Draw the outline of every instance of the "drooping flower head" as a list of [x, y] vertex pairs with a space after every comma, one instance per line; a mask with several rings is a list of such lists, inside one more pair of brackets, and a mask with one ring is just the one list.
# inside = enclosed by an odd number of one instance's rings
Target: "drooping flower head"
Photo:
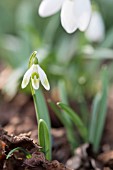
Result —
[[86, 38], [90, 41], [93, 42], [100, 42], [104, 39], [105, 35], [105, 28], [103, 19], [101, 15], [98, 11], [94, 11], [93, 13], [92, 11], [92, 15], [90, 23], [86, 32], [85, 33]]
[[91, 5], [90, 0], [42, 0], [42, 1], [39, 8], [39, 15], [42, 17], [47, 17], [52, 15], [56, 13], [60, 10], [61, 10], [61, 23], [63, 27], [68, 33], [72, 33], [78, 29], [81, 31], [85, 31], [87, 28], [90, 21], [91, 15]]
[[30, 59], [30, 64], [29, 68], [30, 67], [26, 72], [24, 75], [21, 86], [23, 88], [25, 88], [29, 83], [31, 81], [32, 86], [36, 91], [39, 87], [39, 83], [41, 82], [41, 83], [44, 87], [46, 90], [50, 90], [50, 86], [46, 75], [43, 69], [39, 66], [38, 61], [38, 59], [36, 57], [37, 52], [35, 51], [34, 51], [31, 56]]

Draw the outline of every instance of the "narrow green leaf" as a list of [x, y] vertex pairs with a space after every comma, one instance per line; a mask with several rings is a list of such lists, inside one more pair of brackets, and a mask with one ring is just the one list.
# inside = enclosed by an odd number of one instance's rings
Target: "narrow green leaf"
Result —
[[62, 123], [65, 127], [67, 123], [68, 125], [68, 123], [62, 113], [58, 108], [55, 103], [50, 100], [48, 101], [51, 108], [54, 112], [58, 118]]
[[48, 109], [45, 101], [44, 96], [41, 90], [39, 89], [37, 90], [36, 90], [34, 94], [33, 95], [33, 96], [35, 107], [37, 119], [38, 122], [39, 119], [43, 119], [46, 123], [49, 129], [50, 132], [50, 127], [51, 127], [50, 123], [50, 119]]
[[25, 149], [21, 147], [17, 147], [17, 148], [12, 149], [8, 154], [6, 157], [6, 159], [9, 159], [11, 156], [15, 151], [19, 151], [19, 150], [23, 152], [28, 160], [29, 159], [32, 157], [30, 153], [25, 150]]
[[79, 146], [79, 142], [77, 137], [75, 133], [74, 132], [74, 128], [72, 123], [72, 126], [65, 126], [67, 137], [68, 140], [70, 144], [72, 153], [73, 153], [73, 152], [75, 149], [76, 148]]
[[65, 104], [61, 103], [56, 103], [59, 104], [57, 105], [61, 107], [60, 108], [66, 112], [70, 117], [71, 119], [74, 123], [78, 129], [79, 132], [82, 138], [86, 141], [87, 141], [88, 134], [87, 129], [80, 118], [77, 114], [77, 113], [74, 112], [70, 107]]
[[92, 109], [91, 118], [89, 132], [89, 140], [93, 145], [95, 142], [95, 137], [97, 122], [99, 109], [100, 107], [100, 103], [102, 95], [99, 93], [98, 92], [93, 101]]
[[[66, 129], [66, 132], [68, 140], [71, 146], [72, 152], [78, 145], [78, 143], [77, 138], [74, 132], [73, 124], [72, 120], [71, 120], [69, 115], [65, 113], [64, 109], [61, 114], [58, 116], [61, 116], [62, 114], [61, 120], [64, 125]], [[68, 100], [66, 88], [66, 84], [64, 80], [60, 80], [58, 84], [59, 92], [60, 100], [64, 103], [68, 105]], [[75, 138], [72, 137], [75, 136]]]
[[[80, 110], [80, 115], [82, 116], [80, 116], [85, 126], [88, 127], [88, 118], [89, 116], [88, 105], [84, 97], [84, 94], [82, 94], [82, 100], [79, 104]], [[83, 92], [82, 91], [82, 93], [83, 93]]]
[[[36, 91], [34, 92], [36, 93], [32, 93], [34, 101], [36, 113], [37, 121], [39, 125], [39, 121], [40, 119], [44, 121], [47, 127], [48, 130], [49, 140], [50, 138], [49, 143], [50, 141], [49, 145], [50, 145], [49, 147], [49, 149], [50, 147], [49, 152], [51, 152], [51, 146], [52, 148], [51, 144], [52, 146], [51, 141], [51, 132], [50, 134], [51, 130], [50, 119], [49, 114], [45, 100], [43, 94], [41, 90], [40, 89]], [[48, 159], [50, 159], [50, 156], [47, 156]], [[41, 143], [42, 145], [42, 142]]]
[[[67, 106], [68, 104], [68, 100], [66, 91], [65, 82], [62, 80], [60, 80], [58, 85], [59, 89], [59, 93], [60, 99], [61, 102], [66, 104]], [[64, 110], [63, 112], [62, 110], [62, 114], [63, 118], [66, 122], [67, 123], [71, 125], [72, 123], [72, 121], [67, 113], [66, 115]]]
[[50, 101], [49, 100], [49, 104], [52, 109], [56, 115], [57, 116], [64, 126], [66, 130], [68, 140], [71, 145], [72, 151], [74, 151], [72, 150], [78, 146], [78, 142], [74, 132], [73, 123], [72, 121], [70, 125], [69, 120], [68, 122], [64, 115], [65, 114], [61, 112], [58, 108], [54, 102]]
[[96, 130], [95, 135], [94, 151], [97, 152], [98, 152], [102, 136], [105, 122], [107, 110], [107, 102], [108, 86], [108, 72], [107, 68], [103, 68], [102, 73], [102, 86], [103, 84], [102, 91], [102, 96], [100, 104], [100, 107], [98, 115], [97, 125], [96, 128], [97, 126]]
[[49, 130], [46, 123], [43, 119], [40, 119], [38, 125], [38, 135], [39, 143], [42, 148], [42, 152], [44, 153], [47, 160], [51, 160], [51, 140]]
[[59, 92], [60, 97], [61, 101], [62, 101], [66, 104], [68, 104], [68, 99], [66, 91], [65, 83], [64, 80], [60, 80], [58, 84]]

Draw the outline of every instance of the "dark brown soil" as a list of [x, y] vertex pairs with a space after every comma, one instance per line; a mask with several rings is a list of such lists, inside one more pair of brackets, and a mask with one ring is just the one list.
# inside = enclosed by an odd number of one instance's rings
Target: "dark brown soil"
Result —
[[[21, 134], [17, 136], [9, 135], [8, 135], [6, 131], [4, 131], [1, 127], [0, 132], [0, 169], [7, 170], [45, 170], [70, 170], [56, 160], [52, 161], [51, 162], [46, 160], [44, 154], [41, 152], [40, 151], [41, 147], [37, 144], [35, 144], [28, 134]], [[9, 158], [6, 157], [11, 150], [16, 149], [14, 148], [18, 148], [17, 150], [10, 154]], [[30, 156], [29, 159], [28, 157], [27, 159], [25, 153], [22, 152], [23, 150], [31, 155]]]
[[[31, 96], [21, 94], [17, 94], [15, 98], [11, 101], [8, 101], [3, 98], [3, 96], [0, 96], [1, 100], [0, 101], [0, 126], [6, 130], [8, 134], [2, 130], [1, 130], [0, 134], [1, 138], [0, 143], [0, 170], [4, 169], [7, 170], [11, 170], [15, 169], [19, 170], [23, 169], [27, 170], [38, 169], [43, 170], [44, 168], [50, 170], [56, 166], [58, 170], [65, 167], [63, 164], [68, 165], [66, 166], [78, 170], [108, 170], [113, 169], [113, 135], [112, 131], [113, 127], [113, 104], [112, 106], [113, 100], [113, 92], [111, 91], [109, 96], [108, 103], [108, 112], [104, 134], [101, 147], [101, 154], [97, 155], [92, 155], [90, 145], [86, 144], [77, 149], [74, 156], [71, 156], [71, 153], [69, 145], [67, 141], [65, 131], [63, 127], [57, 127], [62, 124], [55, 117], [51, 111], [53, 126], [58, 128], [52, 128], [51, 132], [52, 136], [52, 145], [53, 143], [52, 156], [53, 160], [58, 160], [50, 162], [46, 161], [44, 155], [39, 150], [39, 146], [33, 142], [37, 143], [37, 125], [34, 107]], [[32, 154], [32, 159], [26, 159], [24, 154], [20, 151], [16, 152], [6, 161], [6, 156], [9, 151], [16, 147], [21, 147], [28, 151]], [[11, 138], [16, 138], [10, 134], [17, 135], [16, 140], [21, 137], [21, 140], [16, 143], [12, 143]], [[21, 141], [24, 136], [25, 144]], [[21, 133], [27, 133], [22, 136]], [[29, 131], [31, 134], [29, 139]], [[63, 163], [61, 165], [59, 162]], [[2, 137], [5, 135], [5, 138]]]

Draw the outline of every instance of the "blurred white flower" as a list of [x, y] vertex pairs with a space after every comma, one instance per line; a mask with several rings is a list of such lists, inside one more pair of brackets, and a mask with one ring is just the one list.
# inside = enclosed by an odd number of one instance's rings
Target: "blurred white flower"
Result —
[[39, 87], [39, 83], [41, 80], [41, 83], [47, 91], [48, 90], [50, 89], [50, 86], [46, 75], [42, 68], [37, 64], [33, 64], [26, 72], [24, 75], [22, 82], [22, 83], [21, 87], [24, 88], [27, 86], [30, 81], [31, 78], [31, 82], [34, 89], [37, 90]]
[[42, 0], [42, 1], [39, 8], [39, 15], [42, 17], [46, 17], [52, 15], [56, 13], [61, 9], [61, 23], [63, 27], [68, 33], [72, 33], [78, 29], [81, 31], [85, 31], [87, 28], [90, 20], [91, 14], [91, 5], [90, 0]]
[[105, 33], [105, 28], [104, 23], [102, 17], [100, 13], [96, 11], [95, 10], [92, 14], [91, 20], [88, 28], [85, 34], [86, 38], [90, 41], [95, 42], [100, 42], [104, 39]]

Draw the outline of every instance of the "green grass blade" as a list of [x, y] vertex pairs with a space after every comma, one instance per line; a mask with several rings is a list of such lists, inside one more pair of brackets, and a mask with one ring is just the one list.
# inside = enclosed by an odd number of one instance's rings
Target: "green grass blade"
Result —
[[95, 141], [95, 134], [97, 123], [96, 125], [98, 117], [98, 113], [100, 105], [101, 97], [102, 97], [100, 93], [97, 93], [97, 94], [94, 99], [93, 102], [92, 110], [91, 117], [90, 125], [89, 132], [89, 143], [90, 141], [93, 145]]
[[61, 110], [59, 110], [55, 103], [50, 100], [48, 101], [51, 108], [54, 112], [63, 125], [66, 126], [68, 123], [62, 113]]
[[83, 101], [79, 102], [80, 114], [82, 116], [80, 116], [85, 126], [88, 127], [88, 120], [89, 114], [88, 105], [85, 99], [83, 93], [82, 95], [82, 100]]
[[19, 151], [19, 150], [23, 152], [28, 160], [29, 159], [33, 156], [23, 148], [22, 147], [18, 147], [13, 149], [7, 154], [6, 159], [9, 159], [11, 156], [15, 151]]
[[58, 84], [59, 93], [61, 101], [62, 101], [66, 104], [68, 104], [68, 99], [66, 91], [65, 83], [64, 80], [60, 80]]
[[107, 102], [108, 86], [108, 72], [107, 68], [104, 68], [102, 71], [102, 86], [103, 84], [102, 91], [102, 96], [100, 104], [100, 108], [98, 116], [97, 127], [95, 136], [94, 151], [97, 152], [98, 152], [100, 143], [101, 141], [102, 136], [105, 122], [107, 110]]
[[87, 129], [80, 118], [70, 107], [65, 104], [61, 103], [56, 103], [59, 104], [57, 105], [61, 107], [60, 108], [66, 112], [70, 117], [71, 120], [73, 121], [77, 128], [82, 138], [86, 141], [87, 141], [88, 134]]
[[49, 134], [49, 130], [46, 123], [43, 119], [40, 119], [38, 125], [38, 134], [39, 144], [42, 148], [42, 152], [44, 153], [47, 160], [51, 160], [51, 139]]
[[[43, 128], [44, 126], [44, 125], [40, 127], [42, 128], [41, 129], [45, 129], [47, 131], [48, 129], [48, 135], [49, 137], [48, 138], [50, 139], [49, 142], [49, 153], [47, 153], [47, 158], [49, 159], [51, 158], [50, 154], [52, 146], [51, 147], [52, 143], [51, 145], [51, 135], [50, 131], [51, 131], [50, 119], [48, 110], [43, 94], [41, 90], [39, 89], [40, 90], [36, 90], [35, 93], [32, 93], [34, 101], [36, 113], [37, 121], [39, 125], [39, 121], [40, 119], [43, 120], [43, 121], [41, 121], [41, 125], [44, 124], [42, 122], [44, 121], [45, 123], [47, 127], [48, 128]], [[46, 134], [42, 134], [42, 135], [46, 136], [45, 135], [47, 136]], [[42, 147], [43, 146], [42, 144], [42, 140], [41, 143]], [[45, 144], [46, 147], [46, 142]], [[47, 141], [43, 141], [45, 142]], [[40, 130], [39, 131], [40, 133]]]
[[64, 126], [66, 130], [68, 140], [71, 145], [72, 150], [78, 146], [78, 142], [76, 137], [74, 133], [73, 122], [72, 124], [72, 121], [70, 125], [69, 120], [68, 122], [64, 115], [65, 114], [61, 112], [58, 108], [54, 102], [50, 101], [49, 100], [49, 104], [51, 108], [62, 123]]
[[68, 140], [70, 144], [72, 153], [73, 153], [73, 152], [75, 149], [76, 148], [79, 146], [79, 142], [77, 137], [75, 133], [74, 132], [74, 127], [72, 126], [65, 126], [67, 137]]
[[51, 124], [50, 126], [50, 121], [48, 109], [45, 101], [44, 96], [41, 90], [39, 88], [38, 91], [37, 89], [33, 95], [33, 99], [34, 99], [36, 114], [37, 118], [37, 121], [41, 119], [43, 119], [46, 123], [50, 131]]
[[[61, 113], [62, 115], [62, 120], [61, 120], [64, 125], [66, 129], [66, 132], [69, 143], [70, 141], [72, 152], [74, 149], [74, 148], [78, 146], [77, 137], [75, 135], [74, 131], [73, 124], [72, 120], [71, 120], [69, 115], [65, 113], [64, 109]], [[60, 100], [64, 103], [68, 105], [68, 99], [67, 94], [66, 85], [64, 80], [60, 80], [58, 84], [59, 92]], [[75, 136], [75, 139], [72, 137]]]
[[[60, 100], [61, 102], [66, 104], [67, 106], [68, 104], [68, 99], [66, 91], [65, 82], [62, 80], [60, 80], [58, 85], [59, 91]], [[66, 123], [70, 124], [71, 127], [72, 121], [67, 113], [66, 115], [64, 110], [62, 111], [63, 119], [65, 119]]]

